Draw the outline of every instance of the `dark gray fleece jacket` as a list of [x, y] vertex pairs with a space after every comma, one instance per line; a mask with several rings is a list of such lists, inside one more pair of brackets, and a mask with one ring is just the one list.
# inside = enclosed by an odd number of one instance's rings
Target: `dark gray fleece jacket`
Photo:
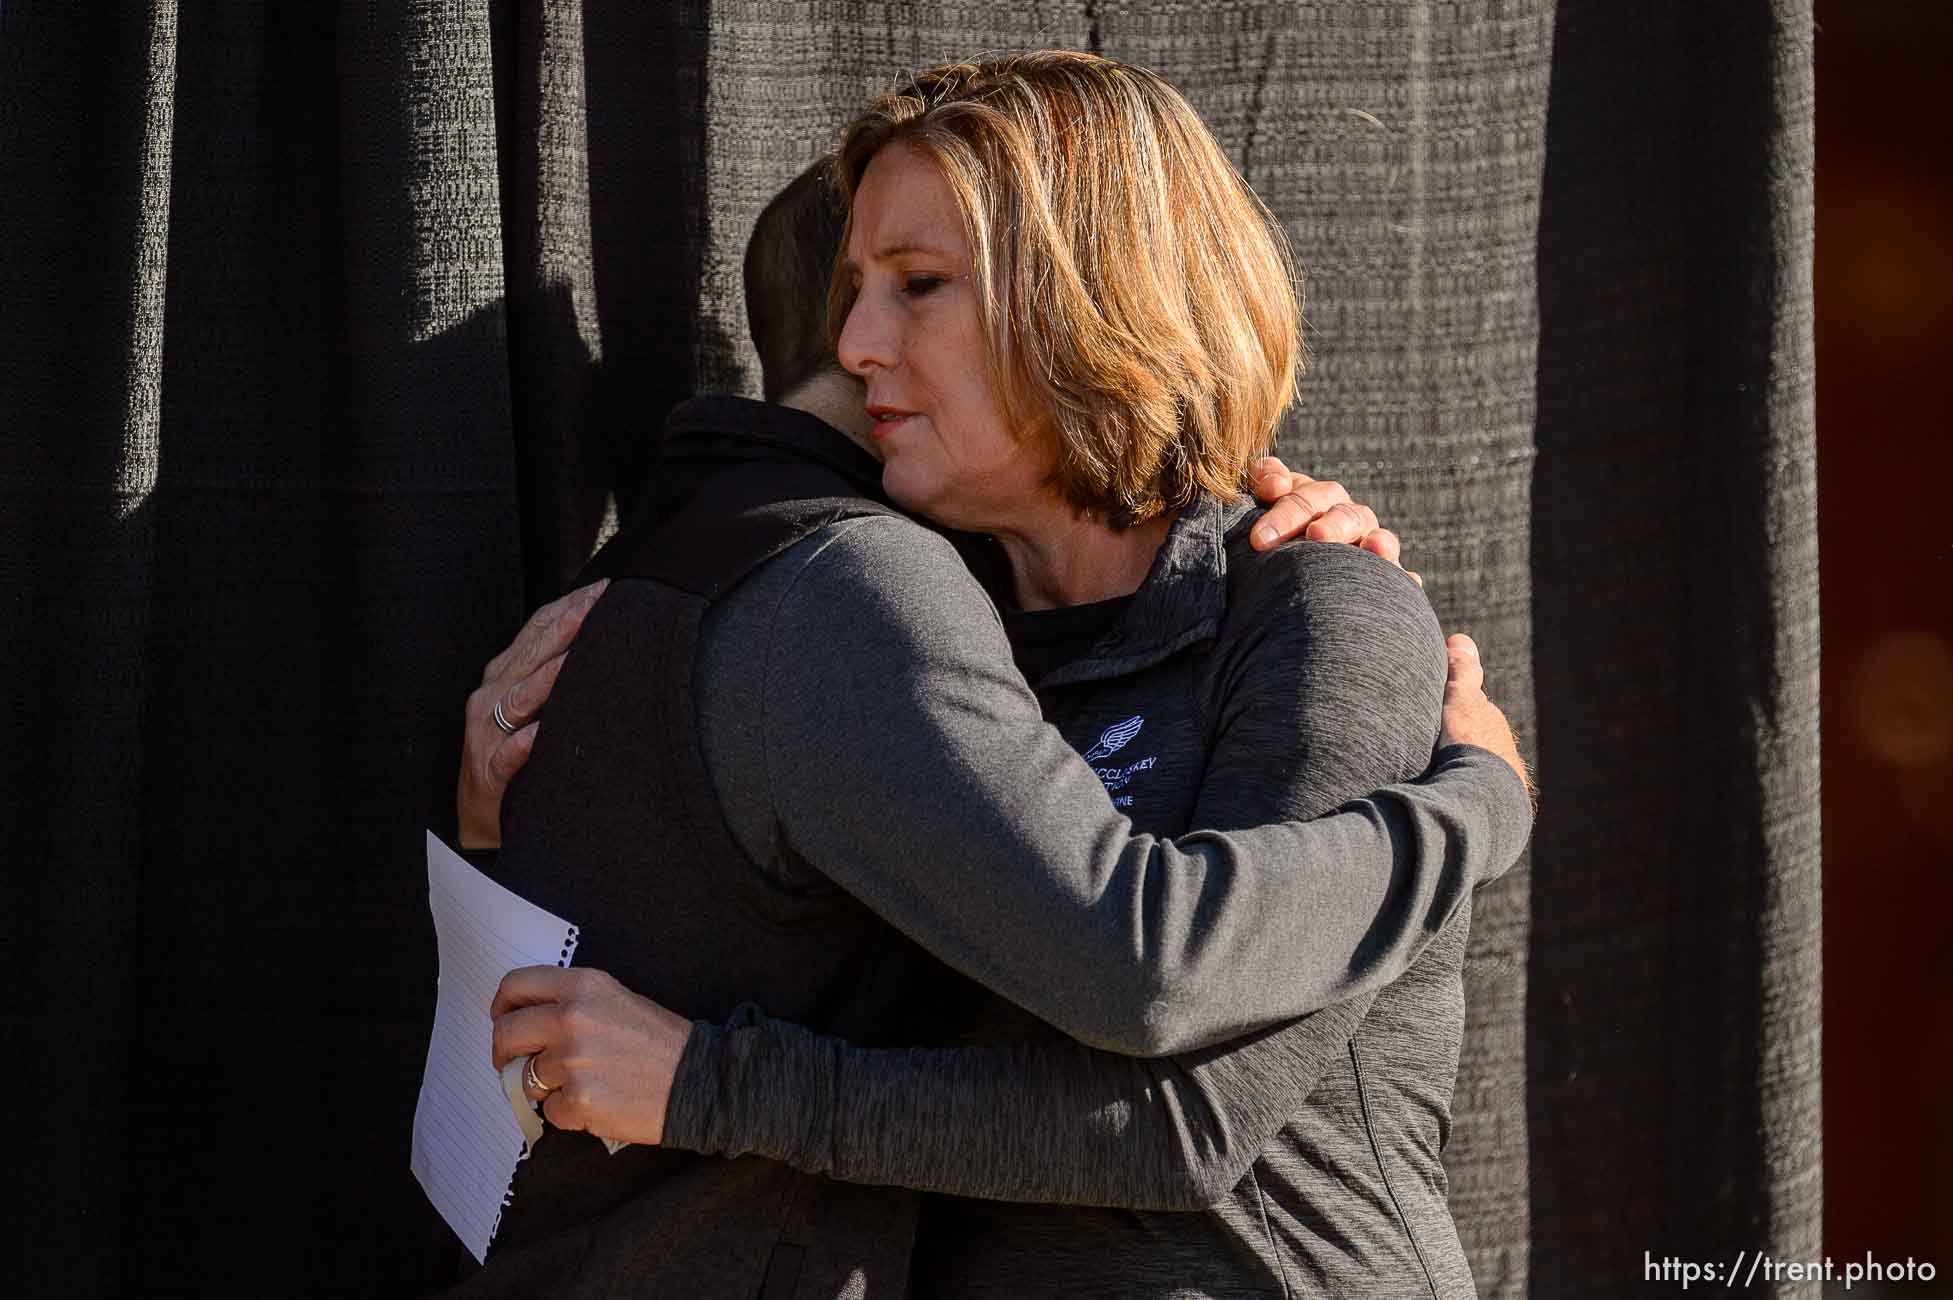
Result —
[[1473, 887], [1511, 864], [1530, 829], [1530, 801], [1511, 770], [1486, 752], [1458, 746], [1433, 757], [1444, 674], [1441, 636], [1423, 596], [1404, 574], [1356, 548], [1303, 543], [1263, 556], [1246, 546], [1247, 507], [1204, 500], [1178, 520], [1145, 585], [1093, 652], [1048, 674], [1034, 699], [1013, 669], [998, 616], [946, 542], [896, 519], [854, 519], [818, 533], [758, 572], [708, 616], [696, 681], [702, 750], [733, 833], [759, 870], [789, 889], [844, 888], [963, 975], [917, 984], [910, 1048], [864, 1048], [744, 1010], [727, 1023], [699, 1025], [681, 1064], [668, 1116], [666, 1144], [709, 1153], [763, 1155], [836, 1178], [954, 1193], [925, 1202], [911, 1278], [917, 1295], [1472, 1295], [1472, 1282], [1445, 1205], [1444, 1142], [1464, 1018], [1460, 974]]

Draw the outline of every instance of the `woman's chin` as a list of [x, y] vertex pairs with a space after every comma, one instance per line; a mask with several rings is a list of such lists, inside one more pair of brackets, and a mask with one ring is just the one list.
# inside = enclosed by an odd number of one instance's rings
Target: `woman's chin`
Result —
[[935, 518], [932, 506], [940, 507], [940, 484], [930, 482], [923, 476], [916, 474], [898, 458], [892, 457], [884, 463], [882, 482], [883, 489], [891, 501], [905, 510]]

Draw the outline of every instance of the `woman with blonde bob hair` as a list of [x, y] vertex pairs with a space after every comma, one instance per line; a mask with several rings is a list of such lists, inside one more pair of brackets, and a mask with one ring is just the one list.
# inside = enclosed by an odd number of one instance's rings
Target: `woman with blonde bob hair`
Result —
[[[1106, 58], [1050, 52], [931, 69], [873, 105], [846, 131], [831, 171], [849, 213], [827, 306], [835, 360], [861, 382], [864, 405], [821, 406], [815, 446], [865, 488], [875, 470], [847, 436], [873, 443], [888, 498], [967, 535], [997, 618], [945, 539], [906, 520], [845, 518], [791, 547], [850, 568], [823, 586], [812, 559], [761, 578], [737, 653], [764, 659], [760, 692], [720, 705], [746, 756], [713, 769], [744, 858], [797, 898], [855, 894], [893, 929], [856, 982], [889, 995], [912, 1032], [890, 1034], [891, 1016], [841, 1022], [915, 1046], [861, 1045], [741, 1006], [726, 1023], [687, 1022], [613, 979], [570, 1035], [567, 1002], [549, 990], [497, 994], [497, 1065], [528, 1055], [527, 1094], [587, 1133], [725, 1157], [758, 1156], [867, 1190], [802, 1179], [786, 1197], [752, 1196], [753, 1233], [712, 1237], [727, 1215], [671, 1221], [670, 1233], [738, 1244], [737, 1272], [765, 1266], [765, 1294], [858, 1293], [869, 1275], [837, 1240], [870, 1241], [883, 1281], [909, 1263], [908, 1291], [933, 1296], [1472, 1295], [1472, 1278], [1448, 1211], [1442, 1154], [1461, 1039], [1469, 889], [1516, 858], [1530, 814], [1516, 759], [1441, 740], [1447, 648], [1417, 584], [1386, 558], [1355, 546], [1249, 544], [1268, 528], [1241, 489], [1297, 387], [1297, 305], [1283, 236], [1183, 98], [1158, 76]], [[1432, 803], [1425, 821], [1395, 822], [1363, 797], [1426, 776], [1481, 781], [1482, 804]], [[593, 1232], [614, 1265], [660, 1252], [658, 1182]], [[1320, 853], [1254, 834], [1338, 810], [1393, 854]], [[573, 1218], [608, 1156], [586, 1138], [555, 1166], [580, 1171], [533, 1207]], [[1425, 903], [1418, 860], [1461, 864], [1492, 844], [1507, 853]], [[496, 1276], [520, 1289], [521, 1269], [586, 1249], [579, 1229], [540, 1236]], [[1182, 868], [1110, 868], [1106, 844], [1171, 841]], [[1095, 863], [1079, 875], [1039, 875], [1002, 910], [1014, 866], [1071, 855]], [[958, 923], [947, 946], [913, 895], [926, 876]], [[1079, 1033], [1077, 1042], [957, 970], [980, 974]], [[805, 658], [826, 666], [777, 691], [775, 665]], [[1052, 1007], [1124, 1006], [1119, 1028]], [[1275, 934], [1281, 958], [1256, 965], [1247, 936]], [[764, 913], [782, 945], [825, 940]], [[799, 263], [817, 281], [833, 227]], [[1000, 622], [1021, 677], [1001, 671]]]
[[[953, 64], [920, 75], [911, 87], [881, 99], [846, 131], [835, 175], [850, 202], [874, 158], [897, 141], [934, 164], [962, 220], [973, 300], [985, 337], [990, 385], [1013, 429], [1056, 438], [1054, 485], [1063, 499], [1118, 531], [1188, 506], [1201, 491], [1228, 499], [1237, 492], [1249, 461], [1263, 453], [1294, 394], [1300, 355], [1292, 268], [1284, 235], [1181, 95], [1151, 72], [1087, 55], [1047, 52], [987, 65]], [[860, 289], [845, 252], [830, 298], [830, 328], [840, 335]]]
[[[931, 69], [875, 103], [848, 128], [834, 165], [850, 218], [828, 305], [840, 363], [862, 381], [889, 496], [944, 525], [996, 539], [998, 604], [1024, 678], [1139, 831], [1165, 836], [1313, 817], [1428, 768], [1439, 736], [1447, 650], [1413, 579], [1362, 549], [1293, 544], [1257, 553], [1242, 479], [1294, 395], [1299, 355], [1296, 298], [1283, 235], [1181, 95], [1156, 75], [1103, 57], [1048, 52]], [[1474, 1284], [1448, 1210], [1442, 1154], [1463, 1027], [1462, 967], [1469, 898], [1427, 922], [1425, 945], [1399, 978], [1288, 1025], [1181, 1055], [1142, 1060], [1089, 1050], [962, 977], [916, 995], [934, 1048], [871, 1049], [751, 1015], [719, 1047], [709, 1115], [675, 1119], [678, 1143], [707, 1153], [763, 1155], [838, 1179], [925, 1189], [910, 1286], [927, 1295], [1472, 1295]], [[1362, 953], [1363, 937], [1324, 924], [1320, 950]], [[1198, 936], [1229, 925], [1224, 905], [1187, 921]]]

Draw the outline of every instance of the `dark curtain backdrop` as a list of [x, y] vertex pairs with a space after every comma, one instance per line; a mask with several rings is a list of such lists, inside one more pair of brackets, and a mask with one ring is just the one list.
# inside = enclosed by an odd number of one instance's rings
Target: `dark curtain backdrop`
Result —
[[0, 2], [0, 755], [12, 952], [7, 1043], [23, 1293], [417, 1293], [442, 1279], [457, 1253], [407, 1172], [407, 1140], [435, 981], [419, 830], [449, 821], [461, 699], [528, 607], [554, 594], [629, 499], [663, 411], [699, 387], [756, 391], [738, 264], [752, 216], [874, 90], [941, 58], [1042, 45], [1090, 48], [1155, 66], [1184, 89], [1290, 232], [1305, 270], [1311, 369], [1281, 448], [1295, 465], [1346, 480], [1401, 533], [1446, 625], [1475, 633], [1546, 797], [1529, 861], [1481, 897], [1469, 971], [1470, 1025], [1448, 1158], [1455, 1212], [1486, 1295], [1612, 1295], [1642, 1290], [1645, 1253], [1731, 1261], [1740, 1250], [1815, 1256], [1820, 1222], [1816, 572], [1811, 331], [1811, 17], [1807, 0], [1625, 6], [1600, 0], [953, 4], [732, 0], [74, 5]]

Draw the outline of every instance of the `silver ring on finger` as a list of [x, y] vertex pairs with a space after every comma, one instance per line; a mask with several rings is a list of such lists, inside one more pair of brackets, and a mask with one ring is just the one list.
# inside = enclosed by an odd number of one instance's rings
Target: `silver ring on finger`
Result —
[[557, 1089], [541, 1082], [535, 1070], [535, 1055], [530, 1055], [524, 1073], [524, 1080], [528, 1087], [546, 1096]]
[[493, 719], [498, 728], [506, 735], [513, 736], [519, 729], [509, 721], [504, 713], [502, 700], [498, 698], [493, 709]]

